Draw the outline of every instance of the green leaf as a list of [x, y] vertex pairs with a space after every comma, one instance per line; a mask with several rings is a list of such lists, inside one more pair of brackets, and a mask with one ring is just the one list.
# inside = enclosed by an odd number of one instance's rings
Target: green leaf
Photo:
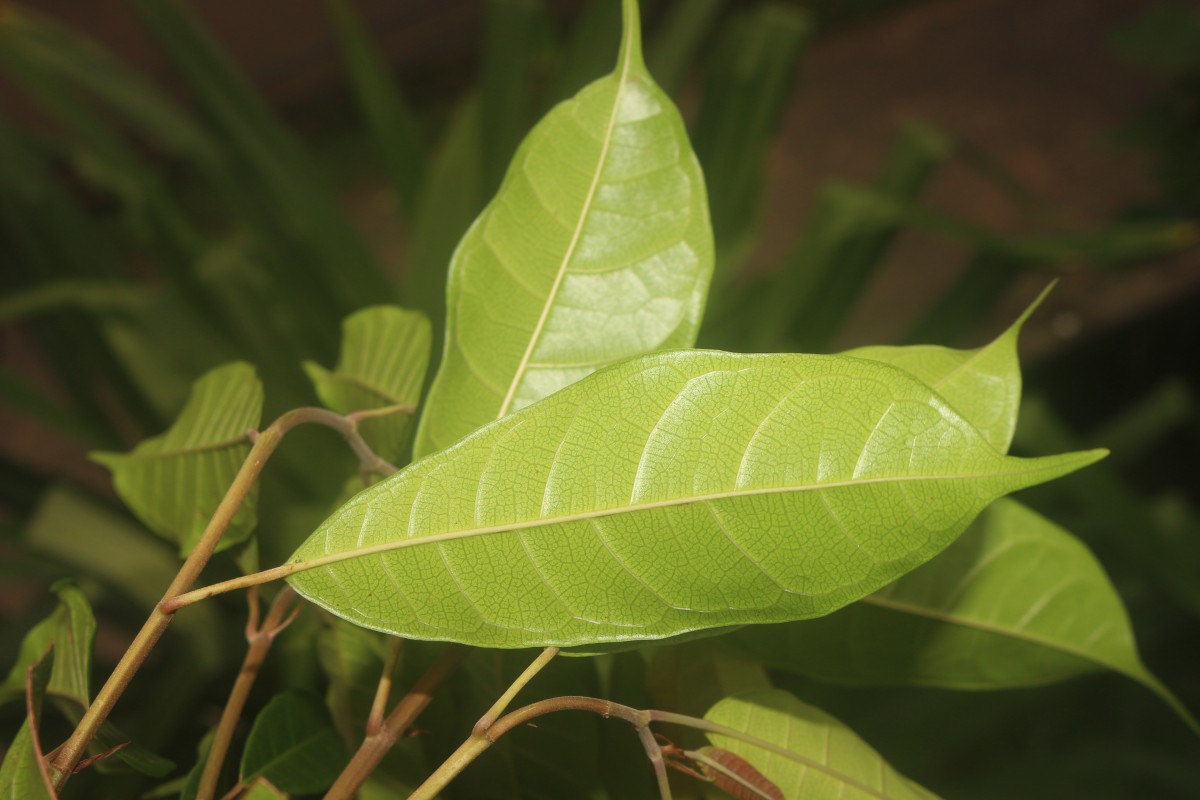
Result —
[[1016, 426], [1021, 394], [1021, 377], [1017, 349], [1017, 342], [1021, 328], [1052, 288], [1053, 284], [1045, 289], [1007, 330], [989, 344], [973, 350], [959, 350], [937, 346], [870, 346], [847, 351], [845, 355], [880, 361], [903, 369], [935, 390], [957, 411], [980, 431], [989, 444], [1002, 453], [1008, 451]]
[[576, 645], [659, 638], [717, 627], [824, 615], [883, 586], [941, 551], [995, 497], [1066, 473], [1102, 458], [1103, 450], [1029, 460], [1004, 457], [930, 389], [896, 367], [844, 356], [752, 355], [683, 351], [638, 358], [613, 366], [487, 428], [357, 495], [322, 525], [292, 556], [292, 583], [302, 595], [357, 624], [415, 638], [446, 639], [493, 647]]
[[33, 628], [22, 641], [16, 662], [0, 687], [0, 703], [24, 697], [27, 667], [39, 662], [52, 644], [55, 649], [53, 668], [46, 691], [50, 695], [68, 700], [86, 708], [90, 703], [89, 683], [93, 642], [96, 630], [96, 623], [87, 599], [81, 590], [69, 581], [60, 581], [52, 587], [59, 597], [59, 605], [51, 615]]
[[742, 629], [734, 637], [771, 666], [833, 682], [855, 684], [907, 684], [959, 689], [998, 689], [1040, 685], [1107, 668], [1139, 681], [1188, 719], [1181, 705], [1140, 661], [1128, 616], [1117, 593], [1094, 556], [1073, 536], [1016, 501], [1003, 499], [986, 510], [976, 523], [940, 556], [869, 597], [827, 617], [789, 625]]
[[275, 696], [257, 717], [247, 740], [241, 764], [241, 779], [245, 784], [263, 776], [282, 791], [292, 794], [308, 794], [323, 791], [335, 780], [348, 759], [342, 741], [333, 727], [327, 711], [321, 703], [307, 695], [289, 692]]
[[375, 687], [381, 676], [385, 662], [386, 640], [380, 634], [347, 623], [343, 620], [334, 620], [332, 624], [320, 632], [318, 639], [318, 653], [321, 665], [329, 680], [326, 701], [335, 725], [348, 745], [361, 741], [374, 698]]
[[[264, 393], [252, 366], [243, 362], [235, 362], [213, 370], [196, 381], [188, 401], [173, 425], [162, 435], [144, 441], [128, 454], [93, 453], [91, 458], [113, 470], [115, 488], [123, 500], [149, 528], [179, 545], [182, 556], [190, 553], [249, 452], [251, 444], [246, 434], [260, 424]], [[219, 546], [223, 549], [247, 538], [255, 526], [256, 485], [235, 515]]]
[[[896, 772], [882, 757], [841, 722], [816, 708], [803, 703], [786, 691], [772, 690], [746, 693], [724, 699], [710, 709], [705, 719], [728, 730], [720, 733], [709, 732], [708, 737], [715, 746], [732, 752], [747, 761], [780, 789], [789, 800], [860, 800], [867, 798], [882, 800], [928, 799], [935, 797], [930, 792]], [[732, 733], [745, 734], [759, 741], [749, 743]]]
[[407, 208], [415, 204], [422, 180], [424, 147], [418, 121], [395, 80], [385, 56], [374, 43], [350, 3], [345, 0], [331, 0], [330, 5], [338, 41], [348, 70], [351, 83], [374, 144], [382, 159], [385, 172], [397, 194]]
[[431, 346], [431, 329], [429, 321], [422, 313], [391, 306], [372, 306], [344, 319], [341, 351], [337, 367], [332, 373], [312, 361], [305, 361], [303, 366], [324, 405], [339, 413], [365, 412], [359, 426], [360, 433], [376, 453], [388, 460], [398, 459], [406, 443], [428, 365]]
[[54, 662], [54, 651], [52, 647], [39, 655], [39, 660], [25, 668], [23, 693], [26, 703], [25, 720], [7, 749], [0, 767], [0, 796], [8, 800], [51, 800], [56, 796], [48, 774], [44, 769], [43, 751], [38, 740], [38, 733], [41, 717], [42, 701], [52, 674]]
[[239, 800], [287, 800], [289, 795], [276, 787], [269, 781], [264, 778], [258, 778], [242, 793], [238, 795]]
[[416, 451], [420, 456], [443, 448], [483, 424], [525, 406], [618, 359], [654, 350], [692, 345], [696, 336], [712, 264], [712, 245], [703, 180], [677, 110], [644, 70], [636, 4], [625, 0], [626, 27], [616, 70], [549, 112], [522, 143], [499, 192], [466, 234], [452, 261], [448, 292], [448, 327], [444, 357], [419, 424]]

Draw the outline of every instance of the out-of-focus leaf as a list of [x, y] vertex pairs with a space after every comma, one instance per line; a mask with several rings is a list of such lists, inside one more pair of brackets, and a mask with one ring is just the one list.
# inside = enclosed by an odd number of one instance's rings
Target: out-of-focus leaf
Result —
[[646, 60], [648, 69], [658, 83], [667, 93], [677, 97], [688, 69], [692, 64], [699, 49], [710, 33], [717, 16], [726, 0], [692, 0], [692, 2], [673, 4], [646, 49]]
[[669, 646], [653, 647], [648, 654], [645, 685], [654, 707], [665, 708], [684, 714], [701, 714], [723, 697], [747, 691], [770, 689], [771, 683], [763, 667], [735, 649], [723, 647], [724, 638], [713, 640], [708, 639]]
[[746, 693], [725, 699], [713, 706], [705, 716], [707, 721], [755, 738], [758, 742], [748, 742], [727, 734], [710, 732], [708, 736], [714, 745], [743, 758], [783, 792], [787, 800], [902, 800], [910, 798], [927, 800], [935, 796], [898, 773], [876, 752], [840, 721], [780, 690]]
[[365, 732], [367, 720], [374, 698], [376, 685], [381, 677], [385, 661], [386, 638], [381, 634], [335, 619], [329, 626], [320, 632], [318, 642], [320, 663], [329, 680], [326, 703], [331, 712], [334, 723], [348, 746], [360, 742]]
[[386, 58], [372, 40], [348, 0], [331, 0], [330, 6], [340, 47], [348, 69], [351, 83], [376, 148], [381, 157], [385, 171], [400, 199], [410, 210], [415, 205], [421, 184], [424, 167], [424, 146], [418, 121], [393, 76]]
[[239, 800], [287, 800], [289, 795], [275, 786], [268, 780], [261, 777], [257, 779], [240, 794], [238, 796]]
[[1020, 403], [1022, 382], [1017, 350], [1017, 342], [1021, 328], [1052, 287], [1047, 287], [1009, 328], [991, 343], [973, 350], [957, 350], [931, 345], [902, 347], [870, 346], [847, 351], [843, 354], [884, 362], [905, 370], [934, 389], [983, 434], [984, 438], [1000, 452], [1007, 452], [1015, 430]]
[[[251, 446], [246, 434], [260, 424], [263, 398], [262, 387], [249, 363], [237, 362], [211, 371], [196, 382], [190, 398], [174, 424], [163, 435], [146, 440], [128, 454], [94, 453], [93, 459], [113, 470], [115, 487], [124, 501], [151, 529], [179, 545], [181, 554], [190, 553], [248, 454]], [[222, 549], [245, 539], [256, 524], [255, 505], [258, 487], [254, 487], [235, 514], [221, 543]]]
[[793, 4], [764, 3], [730, 21], [709, 62], [702, 105], [693, 129], [696, 151], [707, 179], [711, 200], [712, 224], [717, 248], [714, 281], [722, 286], [751, 246], [756, 231], [770, 146], [797, 72], [797, 61], [811, 33], [807, 15]]
[[995, 689], [1039, 685], [1102, 669], [1115, 670], [1147, 686], [1195, 727], [1186, 709], [1140, 662], [1125, 606], [1094, 556], [1073, 536], [1017, 502], [1005, 499], [993, 504], [962, 537], [937, 558], [863, 600], [825, 618], [787, 625], [744, 629], [734, 636], [770, 665], [832, 682], [859, 684], [909, 684], [961, 689]]
[[1151, 7], [1111, 35], [1111, 40], [1116, 52], [1130, 62], [1148, 66], [1165, 75], [1178, 75], [1200, 68], [1200, 15], [1193, 6], [1160, 4]]
[[481, 110], [487, 125], [487, 135], [483, 138], [484, 154], [484, 194], [491, 195], [500, 184], [515, 149], [528, 125], [527, 115], [531, 112], [531, 72], [540, 51], [539, 42], [548, 24], [542, 0], [486, 0], [484, 38], [480, 82]]
[[1025, 264], [1009, 254], [981, 251], [972, 255], [964, 265], [961, 272], [950, 287], [940, 295], [932, 306], [903, 338], [909, 342], [930, 341], [934, 340], [956, 342], [965, 338], [1022, 272]]
[[[409, 303], [429, 315], [433, 328], [433, 341], [442, 342], [445, 328], [447, 272], [455, 246], [484, 205], [483, 136], [479, 97], [471, 94], [462, 101], [453, 113], [439, 145], [435, 151], [416, 207], [403, 282], [404, 295]], [[441, 350], [434, 357], [441, 358]]]
[[38, 741], [38, 736], [43, 698], [53, 670], [54, 652], [52, 648], [39, 656], [39, 661], [26, 666], [22, 695], [26, 702], [27, 713], [24, 722], [5, 752], [0, 768], [0, 797], [15, 800], [53, 800], [56, 796], [48, 774], [44, 769], [42, 759], [44, 752]]
[[306, 695], [288, 692], [275, 696], [258, 715], [248, 737], [240, 768], [241, 779], [245, 784], [263, 776], [282, 791], [293, 794], [317, 793], [328, 788], [344, 767], [348, 757], [341, 739], [338, 735], [323, 704]]
[[197, 762], [187, 774], [179, 793], [179, 800], [195, 800], [204, 768], [215, 734], [215, 729], [210, 729], [201, 739], [197, 747]]
[[95, 636], [96, 624], [87, 599], [81, 590], [69, 581], [60, 581], [53, 587], [59, 598], [59, 605], [51, 615], [29, 631], [22, 643], [15, 662], [4, 682], [0, 684], [0, 703], [24, 697], [27, 668], [39, 662], [51, 645], [55, 648], [53, 667], [46, 690], [48, 694], [75, 703], [84, 708], [90, 703], [89, 684], [93, 641]]
[[846, 356], [754, 355], [681, 351], [632, 359], [590, 376], [363, 491], [328, 519], [288, 561], [297, 570], [288, 579], [302, 595], [355, 623], [412, 638], [449, 639], [487, 647], [572, 646], [662, 638], [723, 626], [824, 615], [881, 587], [940, 552], [994, 497], [1071, 472], [1103, 456], [1102, 450], [1029, 461], [1002, 456], [934, 392], [901, 369]]
[[374, 306], [355, 313], [344, 320], [341, 351], [337, 367], [332, 373], [312, 361], [304, 361], [304, 369], [311, 379], [323, 404], [338, 413], [371, 412], [360, 421], [359, 430], [372, 449], [383, 458], [393, 461], [398, 459], [406, 443], [428, 365], [431, 346], [431, 326], [423, 313], [390, 306]]
[[440, 450], [485, 423], [523, 407], [620, 358], [655, 350], [692, 345], [698, 327], [711, 271], [711, 232], [708, 227], [704, 183], [677, 110], [644, 70], [636, 3], [626, 0], [626, 30], [616, 70], [549, 113], [524, 140], [498, 194], [472, 226], [454, 255], [448, 291], [449, 305], [445, 355], [424, 407], [415, 448], [418, 456]]

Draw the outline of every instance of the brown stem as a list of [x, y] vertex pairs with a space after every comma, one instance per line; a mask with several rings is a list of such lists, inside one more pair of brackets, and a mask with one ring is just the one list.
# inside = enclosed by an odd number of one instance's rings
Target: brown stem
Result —
[[[374, 454], [358, 432], [356, 421], [330, 411], [318, 408], [300, 408], [285, 413], [262, 432], [250, 437], [253, 443], [251, 449], [196, 545], [163, 595], [164, 604], [192, 587], [211, 557], [237, 511], [257, 480], [265, 464], [287, 432], [298, 425], [308, 423], [325, 425], [339, 431], [358, 456], [365, 470], [395, 471], [394, 467]], [[160, 603], [152, 612], [66, 742], [58, 748], [49, 769], [56, 790], [62, 788], [91, 741], [171, 621], [173, 611], [164, 609]]]
[[446, 648], [383, 722], [379, 730], [366, 737], [355, 754], [325, 796], [325, 800], [349, 800], [354, 797], [394, 744], [432, 700], [434, 692], [452, 672], [469, 651], [464, 645], [452, 644]]
[[249, 646], [241, 669], [231, 691], [218, 725], [208, 754], [196, 795], [197, 800], [211, 800], [215, 795], [220, 772], [232, 740], [234, 732], [256, 678], [276, 635], [291, 623], [299, 612], [299, 606], [285, 618], [289, 605], [296, 593], [286, 585], [273, 599], [263, 626], [258, 626], [258, 600], [256, 588], [249, 591], [250, 618], [247, 625], [246, 636]]
[[384, 716], [394, 680], [394, 675], [404, 641], [401, 637], [389, 637], [388, 650], [367, 722], [366, 731], [368, 736], [376, 734], [382, 727], [385, 721]]

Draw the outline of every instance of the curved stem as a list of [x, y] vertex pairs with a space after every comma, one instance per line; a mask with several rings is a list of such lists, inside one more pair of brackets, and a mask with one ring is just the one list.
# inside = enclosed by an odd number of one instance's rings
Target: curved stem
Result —
[[390, 473], [396, 468], [374, 454], [358, 432], [356, 420], [319, 408], [300, 408], [284, 413], [261, 433], [249, 435], [254, 444], [194, 548], [165, 592], [162, 603], [153, 610], [68, 739], [58, 750], [50, 765], [50, 772], [56, 789], [61, 789], [102, 724], [171, 621], [174, 610], [162, 606], [189, 589], [195, 583], [267, 462], [287, 432], [301, 424], [320, 424], [338, 431], [357, 454], [364, 469]]
[[299, 607], [289, 616], [285, 617], [289, 604], [295, 596], [294, 590], [285, 586], [272, 601], [266, 618], [262, 626], [258, 626], [258, 591], [252, 590], [248, 595], [251, 616], [246, 630], [249, 646], [242, 666], [220, 718], [205, 764], [196, 794], [197, 800], [211, 800], [215, 795], [220, 772], [232, 740], [234, 732], [256, 678], [276, 635], [289, 625], [299, 611]]
[[437, 659], [383, 722], [378, 731], [370, 734], [366, 737], [355, 754], [325, 796], [325, 800], [349, 800], [355, 796], [363, 784], [395, 743], [432, 700], [434, 692], [469, 652], [465, 646], [453, 644], [442, 651]]

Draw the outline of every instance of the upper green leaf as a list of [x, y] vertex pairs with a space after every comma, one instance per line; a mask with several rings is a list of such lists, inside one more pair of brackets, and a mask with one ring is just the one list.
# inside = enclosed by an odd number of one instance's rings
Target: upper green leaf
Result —
[[[708, 721], [729, 729], [729, 733], [709, 732], [708, 737], [716, 746], [734, 753], [747, 761], [783, 792], [787, 800], [930, 800], [935, 795], [896, 772], [882, 757], [840, 721], [782, 690], [747, 692], [720, 701], [704, 716]], [[756, 743], [729, 734], [734, 732], [754, 737]]]
[[991, 445], [1001, 452], [1008, 452], [1016, 426], [1022, 385], [1017, 349], [1017, 342], [1021, 327], [1050, 291], [1051, 286], [1045, 289], [1007, 330], [991, 343], [973, 350], [960, 350], [936, 346], [870, 346], [847, 351], [848, 355], [884, 362], [905, 370], [936, 390], [961, 414], [974, 425]]
[[306, 695], [288, 692], [275, 696], [257, 717], [247, 740], [240, 768], [241, 781], [248, 784], [263, 776], [282, 791], [293, 794], [311, 794], [327, 789], [344, 767], [347, 758], [342, 741], [333, 726], [326, 709], [321, 703]]
[[616, 70], [555, 108], [535, 126], [519, 148], [500, 189], [461, 242], [450, 264], [446, 350], [420, 423], [416, 448], [418, 456], [441, 449], [482, 425], [548, 395], [613, 361], [655, 350], [691, 346], [695, 340], [714, 259], [704, 181], [677, 110], [646, 72], [642, 61], [636, 3], [626, 0], [625, 32]]
[[[186, 404], [176, 421], [164, 434], [145, 440], [129, 453], [92, 453], [92, 458], [112, 470], [116, 490], [128, 506], [151, 529], [179, 545], [182, 554], [190, 553], [251, 448], [247, 432], [256, 428], [261, 421], [263, 390], [252, 366], [243, 362], [235, 362], [212, 370], [196, 381]], [[221, 542], [222, 549], [245, 539], [255, 527], [257, 486], [253, 488], [237, 511]]]
[[429, 362], [431, 343], [430, 323], [424, 314], [392, 306], [373, 306], [352, 314], [344, 320], [340, 357], [336, 369], [332, 372], [311, 361], [304, 362], [303, 367], [313, 382], [322, 404], [338, 413], [369, 412], [359, 423], [360, 433], [376, 453], [388, 460], [396, 460], [404, 448]]
[[289, 578], [301, 594], [356, 623], [406, 636], [502, 647], [573, 645], [658, 638], [714, 627], [820, 616], [874, 591], [927, 560], [956, 538], [982, 508], [1002, 494], [1070, 472], [1103, 456], [1099, 451], [1028, 460], [1002, 456], [931, 389], [897, 368], [844, 356], [748, 355], [685, 351], [642, 357], [613, 366], [504, 419], [359, 494], [323, 524], [290, 559], [298, 573]]

